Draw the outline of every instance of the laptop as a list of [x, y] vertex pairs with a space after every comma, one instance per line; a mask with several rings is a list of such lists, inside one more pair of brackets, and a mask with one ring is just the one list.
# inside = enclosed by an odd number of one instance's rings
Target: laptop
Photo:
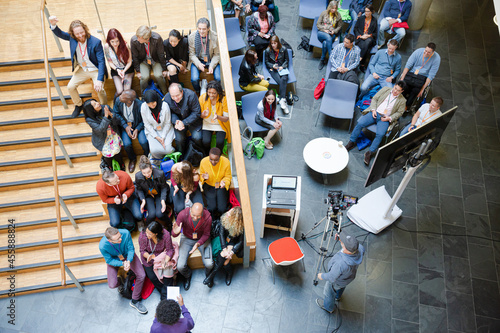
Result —
[[267, 195], [268, 195], [267, 204], [270, 205], [274, 205], [295, 206], [296, 204], [297, 176], [272, 176], [271, 185]]

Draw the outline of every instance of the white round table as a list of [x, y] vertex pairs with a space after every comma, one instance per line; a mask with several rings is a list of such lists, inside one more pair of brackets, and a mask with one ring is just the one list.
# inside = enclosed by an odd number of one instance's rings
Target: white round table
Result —
[[323, 174], [324, 183], [327, 183], [326, 175], [337, 173], [344, 169], [347, 165], [349, 160], [349, 155], [341, 141], [328, 138], [316, 138], [307, 143], [303, 151], [303, 157], [307, 165], [316, 172]]

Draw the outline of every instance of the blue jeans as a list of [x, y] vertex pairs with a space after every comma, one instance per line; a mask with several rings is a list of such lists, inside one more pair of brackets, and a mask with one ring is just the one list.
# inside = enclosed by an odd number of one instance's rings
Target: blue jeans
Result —
[[340, 298], [343, 293], [346, 287], [335, 290], [332, 283], [328, 281], [327, 280], [324, 289], [324, 308], [330, 312], [334, 311], [335, 305], [335, 299], [340, 299]]
[[365, 77], [364, 81], [360, 88], [360, 92], [359, 99], [360, 99], [374, 87], [378, 84], [383, 88], [384, 87], [389, 87], [391, 88], [395, 85], [391, 82], [387, 82], [386, 79], [387, 77], [380, 76], [379, 79], [375, 79], [371, 73], [368, 77]]
[[[128, 135], [126, 131], [124, 129], [121, 134], [121, 137], [123, 142], [124, 148], [127, 153], [129, 160], [134, 160], [136, 159], [136, 155], [133, 149], [132, 140]], [[144, 130], [142, 130], [138, 133], [137, 140], [138, 138], [140, 144], [144, 151], [144, 155], [148, 156], [149, 152], [149, 146]]]
[[408, 133], [409, 131], [410, 126], [411, 128], [411, 124], [410, 122], [407, 126], [406, 125], [402, 131], [401, 131], [399, 136], [401, 137], [402, 136]]
[[[200, 73], [199, 69], [192, 62], [191, 69], [191, 82], [195, 91], [199, 94], [201, 90], [200, 83], [199, 84]], [[221, 79], [220, 72], [220, 65], [218, 64], [214, 70], [213, 72], [214, 80], [219, 81], [219, 83]], [[202, 63], [206, 65], [206, 68], [208, 68], [209, 63], [204, 63], [202, 60]]]
[[[390, 29], [390, 26], [388, 21], [384, 18], [380, 21], [380, 22], [378, 34], [378, 44], [379, 46], [384, 44], [385, 40], [384, 32]], [[399, 44], [404, 37], [406, 33], [405, 29], [403, 28], [397, 28], [393, 30], [396, 35], [391, 39], [395, 39]]]
[[387, 121], [381, 121], [381, 116], [378, 112], [376, 118], [373, 118], [371, 110], [369, 112], [361, 117], [358, 121], [350, 137], [350, 141], [355, 142], [359, 136], [362, 129], [367, 127], [373, 124], [377, 125], [376, 135], [370, 146], [370, 150], [373, 154], [377, 150], [381, 142], [383, 137], [386, 133], [390, 123]]
[[[117, 228], [121, 222], [121, 211], [125, 208], [129, 210], [134, 216], [135, 220], [139, 221], [143, 219], [143, 215], [140, 210], [140, 205], [138, 200], [135, 194], [132, 194], [132, 196], [128, 198], [127, 202], [124, 204], [107, 204], [108, 214], [110, 218], [110, 226]], [[131, 220], [126, 222], [132, 222]]]
[[325, 60], [326, 58], [326, 54], [332, 51], [332, 47], [334, 40], [335, 42], [336, 35], [331, 35], [325, 32], [319, 31], [318, 32], [318, 39], [322, 44], [322, 53], [320, 61], [321, 60]]

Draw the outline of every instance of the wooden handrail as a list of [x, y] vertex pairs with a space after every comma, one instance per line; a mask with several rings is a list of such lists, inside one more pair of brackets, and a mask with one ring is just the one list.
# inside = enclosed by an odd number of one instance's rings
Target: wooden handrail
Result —
[[240, 199], [241, 206], [244, 218], [244, 222], [246, 245], [250, 247], [256, 244], [254, 227], [251, 207], [243, 152], [240, 134], [239, 121], [237, 111], [229, 54], [222, 7], [220, 0], [207, 0], [211, 1], [212, 5], [218, 39], [220, 55], [221, 76], [224, 83], [225, 91], [229, 114], [229, 118], [232, 140], [232, 145], [237, 175]]
[[44, 56], [45, 77], [46, 81], [47, 95], [48, 116], [49, 120], [52, 164], [54, 187], [55, 207], [57, 224], [58, 240], [58, 245], [60, 258], [61, 280], [61, 285], [66, 285], [66, 278], [64, 257], [63, 240], [61, 218], [60, 210], [59, 193], [57, 171], [57, 164], [55, 147], [54, 126], [53, 121], [52, 102], [50, 82], [48, 55], [48, 50], [46, 37], [46, 33], [44, 9], [46, 4], [46, 0], [41, 0], [40, 14], [41, 22], [41, 32]]

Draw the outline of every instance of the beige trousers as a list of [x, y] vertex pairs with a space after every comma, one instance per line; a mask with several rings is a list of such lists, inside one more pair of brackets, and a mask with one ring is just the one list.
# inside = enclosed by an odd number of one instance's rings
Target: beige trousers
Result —
[[158, 87], [162, 92], [164, 94], [168, 93], [165, 79], [162, 74], [163, 70], [160, 63], [156, 63], [152, 66], [144, 62], [140, 63], [140, 69], [141, 77], [140, 81], [141, 91], [144, 91], [148, 84], [150, 76], [151, 66], [153, 71], [153, 75], [158, 85]]
[[[78, 86], [82, 84], [88, 80], [88, 79], [92, 79], [93, 83], [97, 82], [98, 75], [98, 71], [85, 71], [80, 67], [78, 66], [77, 70], [74, 72], [72, 77], [67, 86], [70, 95], [73, 102], [76, 106], [82, 106], [83, 102], [77, 90]], [[97, 92], [98, 97], [100, 103], [104, 105], [107, 104], [107, 96], [104, 87], [101, 92]]]

